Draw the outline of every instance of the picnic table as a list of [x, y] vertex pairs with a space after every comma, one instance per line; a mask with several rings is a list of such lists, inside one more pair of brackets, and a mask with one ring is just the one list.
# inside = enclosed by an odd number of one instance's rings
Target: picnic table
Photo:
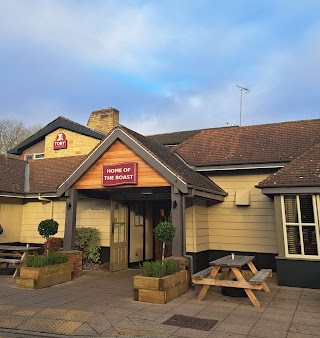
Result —
[[13, 276], [14, 279], [18, 275], [20, 266], [23, 264], [27, 257], [30, 252], [31, 252], [36, 255], [38, 254], [38, 250], [42, 249], [40, 248], [42, 247], [33, 247], [28, 245], [24, 246], [20, 245], [10, 245], [4, 244], [6, 245], [0, 245], [0, 269], [2, 263], [6, 263], [7, 265], [12, 264], [16, 269]]
[[[211, 286], [231, 287], [238, 288], [243, 288], [252, 303], [256, 307], [260, 307], [260, 303], [254, 294], [252, 290], [262, 290], [269, 293], [270, 291], [265, 281], [272, 273], [272, 269], [263, 269], [259, 271], [256, 268], [253, 263], [254, 256], [229, 255], [213, 261], [209, 263], [209, 267], [197, 273], [192, 275], [192, 280], [194, 284], [201, 284], [203, 286], [197, 298], [200, 302], [204, 297]], [[244, 276], [244, 272], [240, 270], [244, 265], [248, 266], [253, 275], [254, 276], [247, 281]], [[216, 278], [219, 271], [221, 271], [220, 279]], [[230, 279], [233, 274], [236, 280]]]

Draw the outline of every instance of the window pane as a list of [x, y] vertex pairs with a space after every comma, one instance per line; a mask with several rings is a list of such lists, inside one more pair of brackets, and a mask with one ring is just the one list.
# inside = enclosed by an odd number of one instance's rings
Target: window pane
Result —
[[318, 255], [317, 244], [316, 238], [315, 227], [313, 226], [304, 226], [302, 227], [303, 237], [304, 247], [305, 255]]
[[298, 221], [297, 203], [295, 194], [293, 197], [293, 195], [291, 196], [284, 196], [285, 210], [286, 222], [289, 223], [297, 223]]
[[301, 222], [304, 223], [314, 223], [313, 206], [312, 196], [310, 195], [301, 195], [299, 196], [300, 200], [301, 218]]
[[113, 224], [114, 230], [114, 243], [119, 243], [119, 224], [115, 223]]
[[287, 226], [287, 234], [288, 246], [288, 250], [289, 254], [301, 254], [301, 247], [299, 231], [299, 227], [297, 226]]

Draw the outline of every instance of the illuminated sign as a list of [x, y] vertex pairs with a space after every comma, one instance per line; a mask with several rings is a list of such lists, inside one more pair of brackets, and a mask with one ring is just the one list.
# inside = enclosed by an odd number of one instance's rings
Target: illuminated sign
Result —
[[111, 165], [104, 165], [102, 169], [102, 186], [113, 186], [131, 184], [136, 185], [138, 182], [138, 164], [134, 162], [129, 162], [127, 163], [123, 163]]
[[67, 148], [67, 142], [66, 137], [64, 133], [58, 133], [54, 142], [53, 146], [54, 150], [65, 149]]

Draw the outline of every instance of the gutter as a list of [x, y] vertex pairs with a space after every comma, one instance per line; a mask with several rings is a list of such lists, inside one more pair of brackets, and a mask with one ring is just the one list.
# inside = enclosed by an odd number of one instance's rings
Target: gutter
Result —
[[46, 198], [42, 197], [40, 193], [39, 192], [38, 199], [40, 201], [42, 201], [42, 204], [51, 203], [51, 215], [50, 219], [53, 219], [53, 201]]

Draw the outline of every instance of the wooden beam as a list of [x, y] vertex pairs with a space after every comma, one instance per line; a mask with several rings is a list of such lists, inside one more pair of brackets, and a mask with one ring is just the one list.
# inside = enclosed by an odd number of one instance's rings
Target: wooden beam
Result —
[[66, 202], [66, 213], [65, 222], [64, 243], [64, 250], [74, 250], [75, 246], [75, 240], [76, 218], [77, 205], [78, 197], [78, 190], [72, 189], [70, 189], [68, 195]]
[[182, 219], [182, 196], [180, 192], [176, 193], [174, 192], [174, 188], [172, 185], [171, 192], [171, 205], [172, 223], [176, 228], [176, 233], [173, 239], [172, 244], [172, 255], [174, 256], [181, 257], [183, 254], [183, 243], [186, 239], [182, 237], [182, 228], [183, 224]]

